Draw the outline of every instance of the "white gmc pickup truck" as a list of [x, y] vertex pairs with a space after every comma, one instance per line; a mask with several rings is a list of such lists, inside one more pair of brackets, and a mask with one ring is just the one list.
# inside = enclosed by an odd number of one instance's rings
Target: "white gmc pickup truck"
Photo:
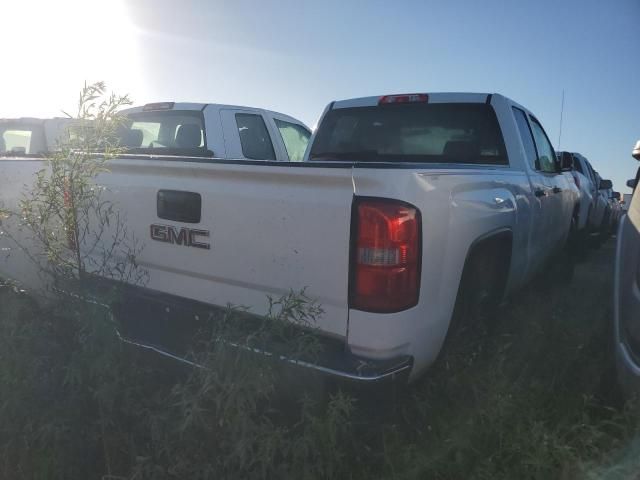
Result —
[[[110, 172], [97, 177], [127, 214], [130, 230], [146, 242], [137, 262], [149, 271], [149, 283], [143, 288], [133, 286], [131, 295], [162, 312], [180, 312], [152, 322], [152, 329], [171, 322], [180, 324], [192, 307], [233, 304], [248, 306], [256, 315], [267, 312], [268, 298], [306, 287], [306, 294], [320, 302], [325, 312], [316, 327], [334, 347], [332, 357], [311, 367], [339, 377], [368, 382], [398, 377], [414, 380], [437, 358], [449, 329], [456, 304], [465, 303], [469, 317], [486, 303], [495, 303], [523, 284], [565, 245], [572, 228], [576, 199], [566, 176], [562, 175], [552, 146], [539, 121], [527, 109], [499, 94], [434, 93], [380, 96], [333, 102], [327, 107], [307, 147], [308, 131], [300, 122], [279, 114], [238, 107], [194, 104], [153, 104], [127, 111], [132, 121], [123, 142], [131, 148], [129, 155], [110, 161]], [[41, 166], [36, 160], [0, 158], [0, 201], [15, 205], [20, 189]], [[135, 341], [174, 356], [170, 343], [157, 336]], [[12, 274], [9, 260], [0, 259], [0, 275]]]

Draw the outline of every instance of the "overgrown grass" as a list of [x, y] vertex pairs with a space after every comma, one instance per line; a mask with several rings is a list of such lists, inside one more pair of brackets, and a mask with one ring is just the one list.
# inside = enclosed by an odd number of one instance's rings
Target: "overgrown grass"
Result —
[[[575, 282], [568, 286], [553, 284], [545, 288], [529, 287], [501, 311], [491, 335], [478, 328], [465, 333], [418, 384], [391, 397], [373, 392], [328, 390], [309, 379], [307, 372], [289, 371], [263, 357], [239, 354], [212, 340], [198, 360], [210, 368], [185, 368], [128, 348], [116, 340], [105, 312], [66, 302], [60, 311], [42, 310], [25, 295], [16, 293], [9, 287], [0, 288], [0, 478], [38, 478], [217, 479], [228, 478], [395, 478], [399, 479], [522, 478], [633, 478], [640, 469], [640, 442], [636, 437], [639, 418], [632, 404], [622, 404], [615, 386], [609, 335], [612, 248], [609, 244], [576, 270]], [[316, 347], [311, 336], [290, 337], [283, 322], [292, 317], [304, 320], [318, 314], [317, 305], [290, 296], [274, 306], [275, 334], [290, 341], [294, 352], [314, 353]], [[265, 330], [243, 337], [232, 328], [235, 341], [259, 342]], [[230, 312], [222, 325], [233, 325], [236, 312]]]

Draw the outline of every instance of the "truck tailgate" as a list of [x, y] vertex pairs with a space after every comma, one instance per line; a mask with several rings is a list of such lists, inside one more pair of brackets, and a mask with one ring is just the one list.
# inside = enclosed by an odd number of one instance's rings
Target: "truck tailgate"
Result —
[[[348, 292], [350, 220], [353, 191], [351, 168], [326, 168], [292, 164], [274, 165], [203, 163], [162, 160], [118, 159], [109, 163], [110, 172], [99, 176], [98, 183], [107, 187], [109, 194], [126, 216], [127, 227], [143, 245], [137, 262], [149, 272], [148, 288], [220, 306], [230, 304], [249, 307], [253, 313], [264, 314], [268, 308], [268, 296], [278, 297], [292, 290], [307, 289], [307, 295], [321, 303], [325, 313], [317, 324], [324, 332], [342, 337], [346, 336], [348, 316]], [[201, 219], [187, 218], [200, 202]], [[159, 204], [164, 202], [167, 212], [159, 212]], [[191, 243], [188, 235], [195, 229]], [[194, 203], [185, 209], [185, 201]], [[172, 192], [191, 192], [196, 195]]]

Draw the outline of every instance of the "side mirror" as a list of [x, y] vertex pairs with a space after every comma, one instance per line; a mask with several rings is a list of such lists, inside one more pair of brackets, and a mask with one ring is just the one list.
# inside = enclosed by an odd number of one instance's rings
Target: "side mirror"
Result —
[[604, 180], [604, 179], [600, 181], [599, 188], [601, 190], [611, 189], [613, 185], [612, 184], [611, 180]]
[[636, 160], [640, 160], [640, 140], [639, 140], [634, 147], [632, 151], [632, 155]]
[[629, 179], [628, 181], [627, 179], [626, 185], [628, 188], [635, 189], [636, 185], [636, 179]]
[[559, 160], [560, 164], [560, 170], [563, 171], [569, 171], [573, 170], [574, 166], [573, 156], [568, 152], [561, 152]]
[[612, 194], [612, 198], [619, 201], [621, 199], [621, 195], [620, 192], [613, 192]]

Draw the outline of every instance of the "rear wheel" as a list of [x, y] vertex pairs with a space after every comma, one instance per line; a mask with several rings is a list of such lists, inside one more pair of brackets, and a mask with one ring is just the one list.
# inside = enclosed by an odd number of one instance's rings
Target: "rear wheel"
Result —
[[495, 325], [496, 313], [503, 296], [510, 258], [511, 242], [492, 242], [479, 248], [467, 259], [460, 283], [448, 336], [457, 336], [464, 331], [481, 329], [492, 330]]
[[578, 220], [575, 216], [571, 222], [570, 231], [568, 239], [564, 249], [556, 263], [558, 270], [558, 278], [564, 283], [568, 283], [572, 281], [576, 262], [582, 259], [583, 256], [586, 256], [582, 250], [582, 243], [580, 233], [578, 230]]
[[449, 327], [439, 357], [438, 363], [445, 369], [455, 369], [462, 365], [469, 365], [481, 352], [487, 335], [494, 331], [497, 324], [497, 311], [503, 295], [508, 262], [501, 262], [496, 259], [496, 252], [484, 250], [470, 257], [466, 262], [460, 283], [454, 309]]

